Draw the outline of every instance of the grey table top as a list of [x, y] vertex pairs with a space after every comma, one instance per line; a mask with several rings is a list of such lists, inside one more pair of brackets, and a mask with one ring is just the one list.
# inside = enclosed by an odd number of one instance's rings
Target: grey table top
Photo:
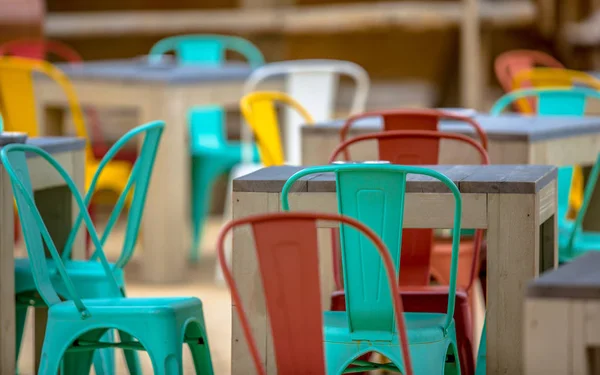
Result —
[[[550, 116], [523, 116], [515, 114], [507, 114], [499, 116], [492, 116], [485, 114], [478, 114], [474, 118], [482, 127], [490, 140], [512, 140], [537, 141], [556, 138], [560, 138], [578, 135], [600, 133], [600, 117]], [[302, 130], [306, 134], [324, 132], [333, 132], [338, 133], [345, 120], [339, 120], [330, 122], [317, 124], [313, 126], [305, 125]], [[360, 119], [353, 124], [351, 129], [364, 132], [376, 131], [382, 128], [382, 119], [378, 117]], [[473, 127], [468, 124], [455, 121], [442, 121], [439, 128], [444, 131], [466, 134], [474, 134]]]
[[579, 299], [600, 299], [600, 252], [592, 251], [564, 265], [555, 270], [548, 271], [529, 283], [527, 290], [527, 297], [544, 298]]
[[85, 139], [81, 138], [71, 137], [35, 137], [33, 138], [28, 138], [26, 144], [36, 146], [41, 148], [49, 153], [56, 153], [74, 151], [83, 150], [85, 147]]
[[[531, 194], [540, 190], [556, 178], [557, 172], [556, 168], [552, 166], [520, 165], [471, 165], [465, 166], [438, 165], [426, 167], [443, 173], [457, 185], [462, 193], [498, 193]], [[237, 178], [233, 182], [233, 191], [240, 192], [265, 192], [272, 193], [281, 192], [283, 186], [289, 177], [305, 167], [280, 166], [262, 169], [247, 175]], [[335, 192], [335, 177], [333, 173], [322, 173], [309, 176], [297, 181], [292, 190], [296, 192]], [[407, 179], [407, 192], [446, 192], [449, 190], [441, 182], [430, 177], [418, 175], [409, 175]]]
[[179, 65], [172, 61], [150, 64], [145, 56], [140, 58], [84, 62], [76, 65], [70, 64], [58, 64], [56, 65], [72, 79], [86, 79], [111, 80], [131, 82], [149, 82], [189, 84], [207, 82], [245, 80], [252, 71], [249, 65], [241, 63], [228, 63], [219, 67], [188, 65]]

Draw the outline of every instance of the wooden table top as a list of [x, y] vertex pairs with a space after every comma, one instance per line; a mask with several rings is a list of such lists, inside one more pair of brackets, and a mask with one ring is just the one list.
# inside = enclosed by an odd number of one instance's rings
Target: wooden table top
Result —
[[[490, 140], [538, 141], [542, 140], [575, 136], [585, 134], [600, 133], [600, 117], [550, 116], [525, 116], [514, 114], [507, 114], [499, 116], [493, 116], [486, 114], [477, 114], [474, 119], [481, 125]], [[303, 132], [307, 134], [316, 133], [338, 133], [345, 120], [338, 120], [325, 123], [320, 123], [313, 126], [307, 125], [303, 126]], [[361, 132], [379, 130], [382, 126], [382, 119], [378, 117], [360, 119], [353, 124], [351, 128]], [[468, 124], [455, 121], [441, 121], [440, 130], [464, 134], [474, 134], [473, 127]]]
[[[436, 165], [426, 167], [443, 173], [454, 182], [462, 193], [497, 193], [530, 194], [536, 193], [555, 179], [557, 174], [557, 169], [552, 166], [522, 165], [468, 165], [462, 166], [454, 165]], [[250, 174], [234, 179], [233, 184], [233, 192], [267, 192], [272, 193], [281, 192], [284, 183], [295, 173], [305, 168], [294, 166], [281, 166], [277, 167], [264, 168]], [[335, 192], [335, 177], [333, 173], [321, 173], [308, 176], [296, 182], [292, 191], [297, 192]], [[408, 192], [440, 193], [449, 191], [444, 184], [437, 180], [426, 176], [416, 175], [408, 175], [406, 188]]]
[[575, 299], [600, 299], [600, 252], [591, 251], [586, 254], [579, 257], [569, 263], [562, 266], [555, 270], [548, 271], [535, 280], [531, 281], [527, 288], [527, 297], [544, 298]]

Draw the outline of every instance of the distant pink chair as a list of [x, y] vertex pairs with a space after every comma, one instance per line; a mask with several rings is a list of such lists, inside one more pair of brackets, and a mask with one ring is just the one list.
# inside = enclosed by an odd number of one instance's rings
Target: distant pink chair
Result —
[[238, 291], [225, 257], [224, 246], [225, 238], [232, 228], [250, 224], [252, 229], [272, 335], [278, 374], [295, 375], [307, 374], [326, 375], [325, 355], [323, 347], [323, 317], [321, 305], [317, 232], [317, 220], [331, 221], [350, 226], [368, 238], [372, 242], [383, 259], [392, 298], [405, 367], [405, 375], [413, 375], [409, 352], [402, 305], [392, 260], [385, 246], [376, 234], [363, 224], [351, 218], [335, 214], [285, 212], [247, 217], [227, 223], [221, 231], [217, 240], [219, 261], [232, 296], [255, 367], [259, 375], [266, 375], [266, 371], [261, 359]]

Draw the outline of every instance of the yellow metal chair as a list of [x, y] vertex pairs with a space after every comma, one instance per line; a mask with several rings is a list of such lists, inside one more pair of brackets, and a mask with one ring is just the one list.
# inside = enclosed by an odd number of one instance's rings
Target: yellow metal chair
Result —
[[[531, 88], [568, 87], [582, 86], [597, 90], [600, 90], [600, 80], [589, 74], [581, 71], [557, 68], [535, 68], [524, 70], [515, 75], [512, 86], [514, 90], [518, 89]], [[574, 218], [579, 210], [583, 202], [584, 178], [581, 166], [574, 166], [573, 173], [571, 191], [569, 198], [569, 204], [570, 208], [569, 217]], [[531, 114], [536, 113], [535, 108], [532, 108], [532, 103], [525, 98], [517, 100], [518, 107], [522, 113], [527, 113]]]
[[[0, 62], [0, 107], [4, 116], [4, 130], [24, 132], [33, 137], [41, 135], [36, 110], [33, 77], [33, 73], [41, 73], [47, 76], [57, 83], [65, 93], [74, 123], [76, 136], [86, 138], [86, 164], [85, 168], [86, 182], [86, 189], [90, 184], [93, 176], [100, 162], [93, 156], [82, 110], [73, 86], [64, 73], [53, 65], [45, 61], [14, 57], [1, 57]], [[112, 191], [119, 195], [125, 188], [131, 169], [131, 165], [124, 161], [111, 161], [105, 168], [95, 188], [96, 191], [105, 190]], [[131, 203], [128, 196], [127, 204]]]
[[254, 133], [257, 143], [262, 163], [266, 167], [284, 165], [285, 159], [282, 145], [276, 108], [276, 103], [283, 103], [290, 107], [299, 113], [307, 124], [314, 124], [312, 117], [302, 105], [285, 93], [279, 92], [264, 92], [260, 91], [245, 95], [241, 100], [240, 105], [241, 111], [246, 121]]

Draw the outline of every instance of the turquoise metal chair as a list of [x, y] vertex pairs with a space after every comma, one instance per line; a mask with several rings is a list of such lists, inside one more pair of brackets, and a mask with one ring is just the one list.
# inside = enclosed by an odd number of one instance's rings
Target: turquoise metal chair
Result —
[[498, 115], [501, 113], [514, 102], [520, 99], [533, 97], [537, 98], [537, 114], [544, 116], [585, 116], [586, 103], [588, 98], [600, 100], [600, 92], [589, 88], [581, 87], [564, 87], [562, 88], [541, 88], [517, 90], [506, 94], [499, 99], [493, 106], [490, 112], [491, 115]]
[[[288, 195], [294, 183], [303, 177], [321, 173], [334, 172], [336, 176], [338, 207], [339, 213], [360, 221], [380, 236], [391, 253], [398, 274], [400, 269], [402, 233], [407, 174], [413, 174], [428, 176], [438, 180], [449, 188], [455, 199], [455, 203], [451, 267], [447, 309], [447, 313], [404, 313], [415, 374], [460, 374], [460, 369], [454, 320], [454, 312], [462, 204], [459, 190], [453, 182], [441, 173], [426, 168], [398, 165], [348, 164], [311, 167], [294, 174], [285, 184], [282, 190], [282, 210], [289, 210]], [[328, 373], [333, 374], [365, 371], [380, 367], [397, 371], [403, 367], [403, 360], [395, 333], [392, 302], [390, 298], [386, 298], [389, 288], [382, 277], [382, 264], [372, 246], [359, 238], [357, 232], [342, 225], [340, 231], [343, 276], [346, 293], [346, 311], [328, 311], [324, 313], [324, 331]], [[355, 360], [367, 352], [378, 352], [391, 360], [391, 364], [381, 365]], [[347, 369], [354, 364], [356, 368]]]
[[248, 40], [239, 37], [210, 34], [192, 34], [164, 38], [153, 45], [149, 53], [150, 63], [160, 62], [163, 55], [170, 51], [174, 51], [179, 63], [185, 65], [196, 65], [219, 66], [223, 64], [226, 60], [225, 51], [230, 50], [235, 51], [245, 57], [249, 65], [254, 68], [261, 66], [265, 63], [264, 57], [260, 50]]
[[[34, 146], [15, 144], [2, 148], [0, 158], [10, 178], [17, 205], [35, 288], [45, 305], [49, 307], [48, 321], [38, 374], [43, 375], [68, 374], [76, 375], [89, 373], [94, 353], [97, 349], [123, 348], [131, 373], [141, 373], [134, 353], [138, 350], [147, 350], [153, 363], [155, 374], [182, 374], [181, 345], [186, 341], [190, 346], [196, 370], [204, 374], [213, 374], [203, 315], [201, 301], [195, 298], [150, 298], [129, 299], [124, 297], [122, 267], [133, 251], [124, 251], [116, 264], [109, 264], [102, 249], [108, 233], [124, 203], [125, 195], [120, 196], [101, 240], [97, 235], [86, 209], [87, 205], [79, 193], [74, 183], [59, 163], [46, 152]], [[25, 153], [33, 153], [48, 162], [67, 184], [80, 210], [79, 214], [64, 251], [69, 254], [70, 245], [83, 220], [95, 248], [94, 257], [100, 262], [74, 262], [61, 257], [35, 205]], [[124, 249], [132, 249], [136, 239], [148, 184], [143, 180], [149, 180], [156, 150], [164, 125], [160, 121], [137, 129], [148, 132], [132, 176], [139, 174], [139, 179], [129, 178], [128, 190], [135, 184], [134, 196], [125, 239]], [[124, 143], [123, 138], [111, 148], [101, 163], [106, 163]], [[117, 342], [101, 340], [112, 330], [118, 330], [121, 341]], [[103, 279], [102, 287], [84, 278], [77, 279], [79, 273], [88, 275], [95, 273], [93, 281]], [[80, 291], [89, 294], [94, 285], [98, 294], [95, 299], [82, 299]], [[50, 253], [52, 260], [45, 259], [44, 244]]]
[[486, 375], [487, 368], [486, 364], [487, 350], [487, 335], [486, 331], [487, 323], [487, 317], [486, 319], [483, 328], [480, 343], [479, 349], [477, 357], [476, 375]]
[[561, 229], [559, 226], [559, 262], [564, 263], [568, 262], [581, 255], [589, 251], [600, 251], [600, 232], [590, 231], [584, 231], [582, 227], [583, 221], [596, 186], [600, 169], [600, 153], [591, 171], [585, 188], [583, 202], [581, 207], [573, 223], [565, 219], [565, 223]]
[[[113, 210], [102, 238], [103, 245], [106, 240], [118, 218], [123, 206], [124, 200], [135, 182], [136, 196], [140, 196], [136, 208], [131, 207], [125, 241], [119, 261], [112, 268], [120, 289], [124, 293], [125, 286], [123, 272], [123, 268], [132, 255], [142, 214], [147, 186], [149, 179], [148, 175], [152, 168], [154, 157], [164, 126], [163, 122], [155, 122], [133, 129], [121, 138], [114, 146], [111, 153], [105, 156], [96, 172], [90, 189], [86, 198], [86, 205], [90, 202], [96, 182], [104, 167], [119, 150], [123, 146], [133, 138], [140, 134], [146, 134], [143, 150], [144, 159], [139, 161], [135, 171], [131, 174], [127, 190], [122, 193], [119, 203]], [[105, 276], [100, 263], [94, 261], [70, 260], [71, 249], [78, 229], [81, 225], [81, 216], [76, 222], [74, 227], [62, 253], [62, 260], [66, 268], [67, 273], [77, 285], [77, 293], [85, 298], [96, 298], [115, 297]], [[16, 258], [15, 263], [15, 285], [17, 326], [16, 333], [16, 353], [18, 359], [28, 307], [47, 307], [46, 302], [38, 297], [34, 271], [30, 265], [30, 258]], [[114, 352], [111, 348], [97, 352], [94, 362], [97, 375], [114, 373]], [[59, 295], [65, 298], [69, 295], [65, 285], [56, 271], [56, 261], [48, 259], [48, 266], [51, 270], [51, 279]], [[131, 353], [128, 357], [130, 369], [139, 371], [139, 364], [135, 353]], [[103, 339], [109, 342], [114, 341], [114, 335], [109, 331]]]
[[[192, 208], [193, 238], [190, 258], [195, 261], [199, 260], [200, 250], [200, 244], [203, 226], [210, 207], [213, 186], [218, 177], [231, 171], [233, 167], [242, 162], [242, 144], [238, 142], [231, 142], [227, 140], [225, 132], [225, 116], [223, 108], [219, 106], [199, 106], [191, 108], [188, 113], [190, 132], [190, 143], [192, 158]], [[254, 162], [259, 162], [259, 155], [257, 147], [252, 145], [252, 157]]]
[[558, 193], [557, 196], [557, 224], [559, 232], [559, 241], [562, 240], [566, 242], [574, 226], [574, 220], [568, 219], [569, 207], [569, 200], [573, 178], [573, 166], [558, 167], [557, 184]]

